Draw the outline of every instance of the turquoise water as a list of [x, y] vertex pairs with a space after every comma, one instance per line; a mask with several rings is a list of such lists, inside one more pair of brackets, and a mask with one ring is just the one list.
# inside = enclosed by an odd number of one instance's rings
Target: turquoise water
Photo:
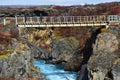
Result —
[[76, 72], [72, 72], [66, 71], [63, 70], [63, 66], [59, 65], [47, 64], [46, 65], [44, 60], [35, 60], [34, 62], [35, 66], [39, 67], [42, 73], [44, 73], [47, 79], [50, 80], [76, 80], [77, 74]]

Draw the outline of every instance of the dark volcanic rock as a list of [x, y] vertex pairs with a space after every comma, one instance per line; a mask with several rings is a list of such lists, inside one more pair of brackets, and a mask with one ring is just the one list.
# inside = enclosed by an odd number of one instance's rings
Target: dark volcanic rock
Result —
[[74, 51], [78, 48], [79, 44], [79, 41], [77, 40], [73, 37], [68, 37], [70, 38], [65, 38], [57, 40], [56, 40], [52, 43], [53, 45], [52, 52], [51, 53], [54, 60], [59, 61], [69, 61], [69, 60], [73, 55], [75, 52]]
[[0, 13], [0, 17], [15, 17], [15, 15], [20, 16], [40, 16], [41, 13], [43, 16], [47, 16], [48, 14], [48, 13], [42, 10], [38, 10], [26, 9], [21, 10], [17, 9], [4, 9], [6, 10], [1, 10]]
[[120, 80], [120, 59], [118, 59], [118, 60], [113, 66], [111, 70], [111, 72], [113, 80]]
[[64, 65], [64, 70], [69, 71], [78, 71], [80, 67], [83, 60], [83, 58], [82, 54], [76, 54], [71, 58], [70, 58], [68, 62], [62, 65]]

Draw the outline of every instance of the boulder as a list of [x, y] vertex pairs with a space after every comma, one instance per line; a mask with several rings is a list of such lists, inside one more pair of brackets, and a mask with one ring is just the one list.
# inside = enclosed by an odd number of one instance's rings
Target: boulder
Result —
[[68, 37], [70, 38], [64, 38], [57, 40], [56, 40], [51, 44], [53, 45], [52, 48], [52, 52], [51, 52], [53, 59], [55, 59], [59, 61], [63, 61], [61, 60], [66, 61], [67, 61], [72, 57], [75, 52], [75, 51], [78, 47], [79, 45], [79, 41], [73, 37]]
[[68, 60], [70, 61], [68, 61], [62, 65], [64, 65], [64, 70], [69, 71], [78, 71], [80, 67], [83, 60], [83, 56], [79, 54], [76, 54], [76, 56], [73, 56], [73, 57]]
[[93, 47], [93, 52], [95, 55], [98, 51], [102, 51], [106, 52], [111, 53], [118, 49], [118, 42], [117, 38], [114, 34], [108, 33], [102, 33], [98, 35], [96, 41], [96, 42]]

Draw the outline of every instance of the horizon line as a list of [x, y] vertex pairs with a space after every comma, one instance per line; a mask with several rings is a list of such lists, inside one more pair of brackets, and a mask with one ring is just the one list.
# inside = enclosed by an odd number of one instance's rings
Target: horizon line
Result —
[[0, 4], [0, 7], [3, 6], [7, 6], [5, 7], [9, 6], [7, 7], [12, 6], [19, 6], [23, 7], [21, 6], [25, 7], [36, 6], [79, 6], [90, 5], [94, 5], [107, 3], [111, 3], [114, 2], [112, 3], [117, 2], [119, 3], [120, 1], [110, 1], [112, 2], [107, 2], [95, 3], [90, 3], [78, 4], [74, 4], [66, 5], [62, 4], [64, 5], [60, 4], [56, 5], [58, 4], [47, 4], [43, 5], [45, 4], [38, 5], [40, 4], [34, 5], [36, 4], [12, 4], [14, 5], [7, 4], [9, 5], [5, 4], [1, 4], [3, 5]]

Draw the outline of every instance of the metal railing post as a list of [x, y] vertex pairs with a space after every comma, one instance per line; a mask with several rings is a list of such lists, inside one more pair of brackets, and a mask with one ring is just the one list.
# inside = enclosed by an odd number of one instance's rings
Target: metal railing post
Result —
[[6, 23], [6, 18], [4, 16], [3, 20], [3, 24], [5, 27]]
[[15, 22], [17, 26], [18, 24], [17, 15], [15, 15]]

